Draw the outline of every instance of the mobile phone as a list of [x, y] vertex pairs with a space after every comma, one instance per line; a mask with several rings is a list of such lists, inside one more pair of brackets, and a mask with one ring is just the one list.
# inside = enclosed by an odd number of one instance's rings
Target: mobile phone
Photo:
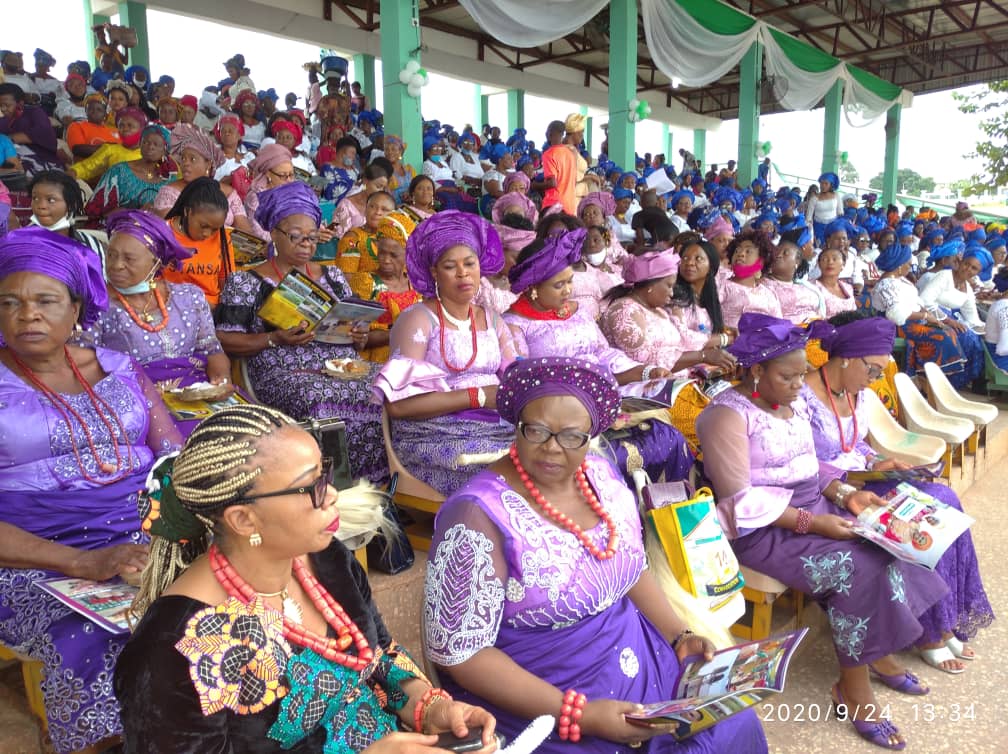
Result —
[[[467, 752], [475, 752], [483, 748], [482, 735], [483, 727], [469, 727], [469, 735], [465, 738], [458, 738], [451, 731], [440, 734], [435, 747], [461, 754]], [[498, 749], [502, 749], [507, 744], [503, 736], [495, 734]]]

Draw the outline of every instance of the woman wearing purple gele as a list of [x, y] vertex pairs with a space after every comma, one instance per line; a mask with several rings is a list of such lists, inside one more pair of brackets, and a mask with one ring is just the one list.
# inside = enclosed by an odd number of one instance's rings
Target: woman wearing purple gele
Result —
[[619, 412], [620, 398], [614, 377], [596, 363], [565, 357], [519, 360], [507, 370], [496, 398], [501, 417], [518, 427], [509, 454], [482, 472], [443, 504], [437, 516], [426, 582], [425, 629], [428, 655], [444, 672], [441, 679], [457, 699], [476, 700], [496, 717], [498, 730], [511, 738], [534, 717], [550, 713], [558, 718], [557, 729], [537, 751], [552, 754], [574, 751], [595, 754], [651, 752], [758, 754], [768, 749], [757, 715], [747, 710], [680, 743], [660, 729], [633, 726], [623, 717], [639, 703], [666, 701], [674, 696], [680, 662], [686, 655], [713, 653], [711, 641], [689, 632], [689, 619], [674, 612], [648, 570], [635, 498], [612, 463], [589, 452], [589, 441], [610, 426]]
[[[829, 321], [836, 326], [835, 332], [822, 336], [822, 346], [831, 358], [819, 369], [809, 374], [801, 393], [809, 407], [818, 458], [838, 468], [861, 471], [906, 468], [905, 464], [879, 456], [865, 441], [868, 429], [866, 411], [861, 395], [889, 362], [896, 330], [894, 323], [882, 317], [865, 317], [860, 313], [840, 314]], [[994, 614], [983, 585], [972, 537], [967, 530], [938, 561], [935, 569], [949, 587], [949, 593], [918, 619], [925, 628], [917, 644], [924, 662], [942, 671], [955, 674], [963, 672], [966, 661], [974, 659], [974, 651], [963, 643], [993, 622]], [[914, 487], [961, 511], [961, 503], [951, 487], [935, 483], [914, 482]], [[920, 693], [906, 672], [892, 673], [876, 672], [877, 677], [888, 686], [909, 693]], [[890, 481], [867, 484], [864, 488], [883, 496], [896, 486]], [[855, 489], [847, 487], [845, 495]]]
[[867, 671], [871, 663], [887, 674], [902, 672], [887, 656], [918, 641], [924, 630], [918, 619], [949, 591], [940, 576], [926, 569], [899, 561], [877, 546], [852, 534], [853, 512], [883, 501], [868, 490], [844, 493], [843, 470], [817, 460], [809, 409], [801, 393], [808, 367], [805, 350], [808, 339], [833, 329], [819, 320], [806, 329], [783, 319], [747, 312], [740, 317], [739, 338], [729, 347], [745, 371], [741, 385], [718, 394], [696, 422], [707, 475], [714, 485], [719, 516], [740, 562], [814, 598], [827, 614], [841, 675], [831, 691], [832, 700], [846, 710], [858, 734], [875, 745], [895, 750], [905, 749], [906, 741], [889, 719], [880, 716]]

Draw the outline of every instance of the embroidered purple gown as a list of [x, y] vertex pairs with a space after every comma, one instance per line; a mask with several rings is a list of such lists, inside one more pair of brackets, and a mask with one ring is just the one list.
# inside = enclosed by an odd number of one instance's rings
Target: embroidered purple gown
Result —
[[[943, 631], [952, 631], [961, 642], [975, 637], [978, 631], [990, 625], [995, 617], [983, 585], [971, 533], [967, 529], [940, 559], [935, 570], [949, 587], [949, 593], [919, 618], [924, 630], [919, 643], [940, 642]], [[864, 404], [859, 398], [855, 407], [858, 419], [858, 437], [853, 450], [843, 453], [835, 416], [829, 407], [823, 404], [807, 384], [801, 392], [808, 404], [818, 458], [836, 467], [851, 470], [865, 470], [868, 460], [877, 454], [865, 441], [868, 423]], [[952, 489], [942, 484], [918, 482], [914, 486], [950, 506], [962, 510], [961, 503]], [[891, 483], [880, 482], [866, 485], [866, 488], [882, 496], [895, 486]], [[843, 417], [843, 437], [852, 439], [854, 431], [852, 417]]]
[[[126, 430], [133, 459], [132, 474], [107, 486], [85, 479], [72, 452], [71, 432], [84, 446], [80, 455], [89, 475], [100, 480], [105, 475], [97, 467], [76, 419], [69, 428], [47, 399], [1, 364], [0, 377], [0, 520], [39, 537], [87, 551], [143, 541], [136, 504], [136, 492], [142, 488], [154, 456], [177, 448], [180, 439], [155, 389], [132, 364], [128, 356], [100, 348], [95, 351], [106, 376], [94, 386], [94, 392], [114, 410]], [[119, 709], [111, 688], [112, 671], [126, 638], [103, 630], [33, 586], [34, 581], [60, 575], [39, 569], [0, 568], [0, 641], [20, 653], [41, 660], [46, 668], [42, 688], [47, 714], [49, 735], [58, 754], [83, 749], [121, 731]], [[103, 463], [116, 464], [116, 454], [107, 427], [94, 410], [87, 394], [63, 395], [87, 425]], [[127, 448], [120, 446], [119, 457], [127, 458]]]
[[[678, 658], [662, 634], [639, 612], [627, 594], [647, 567], [636, 501], [615, 468], [605, 460], [589, 454], [587, 476], [616, 525], [620, 536], [617, 556], [604, 562], [594, 558], [573, 534], [547, 521], [498, 476], [486, 469], [443, 504], [437, 516], [427, 575], [424, 621], [428, 655], [436, 664], [448, 667], [465, 662], [484, 648], [495, 647], [523, 668], [561, 689], [575, 688], [589, 698], [650, 702], [666, 700], [673, 696], [679, 673]], [[573, 750], [590, 754], [663, 752], [755, 754], [768, 748], [757, 716], [749, 709], [679, 744], [670, 736], [660, 736], [638, 749], [585, 735], [576, 746], [560, 740], [555, 732], [536, 750], [544, 754], [564, 754]], [[496, 716], [498, 729], [511, 740], [528, 722], [485, 701], [456, 685], [447, 672], [440, 679], [456, 698], [486, 707]], [[607, 540], [607, 528], [601, 522], [587, 533], [603, 549]]]

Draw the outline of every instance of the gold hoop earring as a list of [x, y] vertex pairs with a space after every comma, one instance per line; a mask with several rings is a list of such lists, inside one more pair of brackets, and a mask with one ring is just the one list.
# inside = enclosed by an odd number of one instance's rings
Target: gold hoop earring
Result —
[[262, 536], [257, 532], [255, 532], [249, 536], [249, 545], [252, 547], [257, 547], [261, 546], [262, 542]]

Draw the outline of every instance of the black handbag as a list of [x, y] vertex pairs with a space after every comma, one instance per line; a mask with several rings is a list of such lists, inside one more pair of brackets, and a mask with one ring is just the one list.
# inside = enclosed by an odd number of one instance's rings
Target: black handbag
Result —
[[397, 574], [410, 568], [415, 561], [414, 551], [396, 507], [392, 501], [398, 481], [398, 472], [392, 474], [388, 490], [388, 497], [383, 506], [383, 511], [393, 530], [390, 539], [380, 532], [366, 545], [368, 568], [389, 574]]
[[310, 419], [297, 424], [311, 434], [319, 445], [323, 457], [333, 458], [332, 476], [330, 483], [339, 490], [350, 488], [355, 483], [350, 469], [348, 455], [348, 447], [345, 424], [342, 420], [334, 418], [328, 419]]

